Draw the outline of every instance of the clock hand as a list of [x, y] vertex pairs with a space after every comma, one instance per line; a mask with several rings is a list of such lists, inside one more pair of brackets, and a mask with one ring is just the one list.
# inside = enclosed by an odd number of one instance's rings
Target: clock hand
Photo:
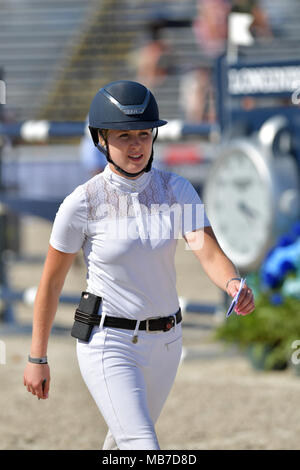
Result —
[[246, 190], [249, 185], [251, 185], [251, 180], [249, 179], [242, 179], [237, 180], [233, 180], [232, 184], [241, 191], [242, 190]]
[[238, 208], [242, 211], [249, 217], [253, 219], [254, 217], [255, 219], [255, 213], [257, 213], [257, 211], [255, 209], [251, 208], [242, 201], [239, 201], [238, 204]]

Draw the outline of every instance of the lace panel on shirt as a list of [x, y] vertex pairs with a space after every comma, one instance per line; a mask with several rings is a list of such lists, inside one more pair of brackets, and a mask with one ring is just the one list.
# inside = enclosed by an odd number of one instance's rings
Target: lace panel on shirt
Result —
[[128, 217], [135, 217], [134, 200], [139, 202], [138, 203], [142, 213], [146, 212], [154, 214], [162, 210], [163, 205], [170, 207], [177, 202], [170, 185], [171, 173], [163, 172], [154, 168], [151, 173], [151, 177], [148, 185], [135, 197], [137, 193], [131, 193], [123, 190], [105, 179], [102, 174], [97, 175], [85, 184], [89, 220], [99, 220], [103, 218]]

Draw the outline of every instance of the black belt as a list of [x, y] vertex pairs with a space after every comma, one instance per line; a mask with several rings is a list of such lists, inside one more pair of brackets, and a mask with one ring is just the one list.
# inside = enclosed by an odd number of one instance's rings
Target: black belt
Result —
[[[167, 316], [168, 317], [151, 318], [141, 321], [139, 325], [139, 330], [146, 330], [147, 332], [158, 331], [168, 331], [175, 326], [175, 318], [178, 325], [182, 320], [181, 308], [173, 315]], [[136, 326], [137, 322], [138, 321], [129, 319], [117, 317], [105, 316], [104, 325], [109, 327], [134, 330]], [[100, 326], [101, 316], [93, 314], [87, 314], [77, 309], [75, 313], [75, 320], [84, 323], [91, 325]]]

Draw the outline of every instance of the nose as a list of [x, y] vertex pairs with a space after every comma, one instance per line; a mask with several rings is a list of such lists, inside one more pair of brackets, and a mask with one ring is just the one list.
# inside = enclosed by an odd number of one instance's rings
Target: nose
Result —
[[132, 136], [130, 143], [131, 147], [140, 147], [141, 145], [141, 140], [139, 136]]

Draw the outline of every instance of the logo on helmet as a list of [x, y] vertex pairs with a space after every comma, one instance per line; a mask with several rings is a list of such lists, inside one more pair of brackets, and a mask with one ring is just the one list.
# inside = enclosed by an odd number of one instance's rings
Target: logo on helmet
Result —
[[123, 105], [117, 101], [114, 97], [103, 88], [103, 89], [99, 91], [106, 96], [117, 108], [125, 114], [128, 115], [134, 115], [143, 114], [148, 105], [150, 98], [150, 91], [146, 89], [146, 95], [144, 100], [142, 104], [133, 106], [131, 105]]

